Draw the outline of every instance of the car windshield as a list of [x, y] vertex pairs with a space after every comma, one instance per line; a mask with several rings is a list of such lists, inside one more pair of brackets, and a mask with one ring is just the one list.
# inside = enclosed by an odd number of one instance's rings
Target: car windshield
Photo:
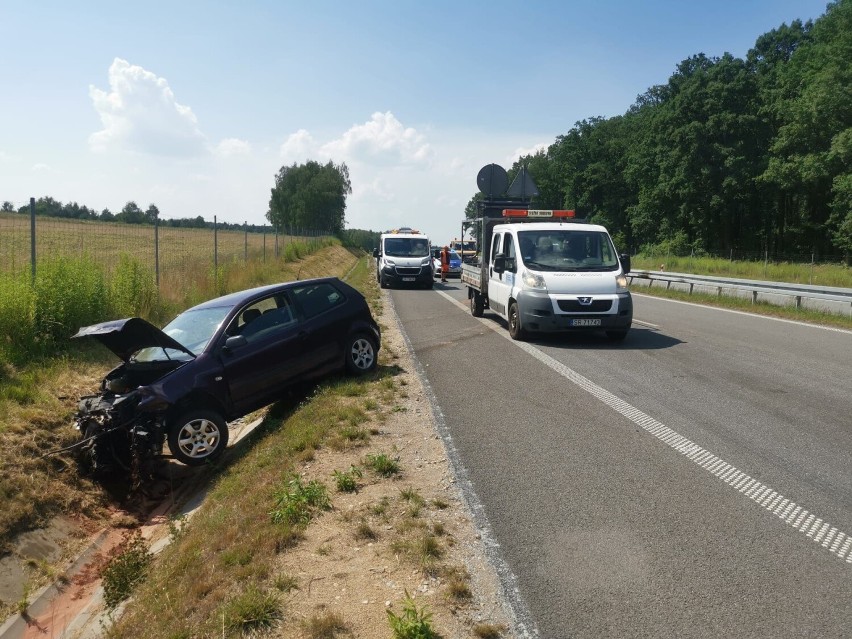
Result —
[[[180, 314], [162, 329], [164, 333], [178, 342], [196, 355], [202, 352], [232, 307], [228, 306], [197, 309], [192, 309]], [[175, 360], [184, 361], [192, 358], [186, 353], [175, 349], [166, 349], [158, 347], [150, 347], [139, 350], [131, 359], [136, 362], [149, 362], [167, 360]]]
[[522, 261], [529, 269], [543, 271], [615, 271], [619, 264], [612, 241], [606, 233], [598, 231], [545, 230], [547, 231], [519, 231], [518, 239]]
[[412, 238], [390, 237], [385, 239], [384, 246], [384, 255], [391, 257], [424, 257], [430, 254], [430, 246], [427, 238]]

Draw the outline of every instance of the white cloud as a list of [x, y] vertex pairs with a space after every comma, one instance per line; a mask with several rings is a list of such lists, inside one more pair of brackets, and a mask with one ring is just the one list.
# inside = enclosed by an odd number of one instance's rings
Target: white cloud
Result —
[[323, 155], [332, 158], [337, 162], [344, 161], [357, 161], [373, 164], [415, 164], [428, 163], [434, 156], [434, 151], [423, 135], [413, 128], [405, 126], [389, 111], [384, 113], [376, 112], [367, 123], [353, 126], [338, 139], [323, 145], [320, 150]]
[[235, 138], [228, 138], [223, 140], [217, 145], [216, 154], [221, 157], [248, 156], [251, 152], [251, 147], [248, 142]]
[[317, 145], [314, 139], [307, 130], [301, 129], [295, 133], [291, 134], [285, 142], [280, 146], [280, 157], [288, 161], [293, 162], [307, 160], [317, 149]]
[[389, 202], [396, 199], [395, 193], [391, 185], [381, 178], [378, 177], [370, 181], [360, 181], [353, 183], [353, 188], [352, 199], [357, 201], [372, 197], [385, 202]]
[[190, 107], [178, 104], [166, 80], [139, 66], [133, 65], [122, 59], [115, 58], [109, 69], [109, 93], [90, 84], [89, 93], [104, 128], [89, 137], [90, 148], [95, 151], [123, 150], [157, 156], [186, 157], [209, 153], [207, 142]]
[[526, 148], [520, 147], [515, 149], [514, 153], [506, 158], [507, 168], [512, 166], [519, 158], [526, 156], [534, 155], [542, 151], [546, 151], [549, 146], [547, 143], [538, 143], [532, 147]]
[[32, 171], [37, 172], [52, 172], [52, 166], [42, 163], [38, 163], [32, 166]]

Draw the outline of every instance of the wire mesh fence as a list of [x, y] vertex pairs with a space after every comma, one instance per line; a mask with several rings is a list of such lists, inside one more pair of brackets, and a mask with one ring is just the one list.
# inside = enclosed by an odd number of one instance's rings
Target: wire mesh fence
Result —
[[282, 257], [287, 245], [294, 241], [325, 236], [329, 233], [315, 230], [286, 229], [282, 232], [272, 227], [247, 226], [241, 230], [221, 228], [215, 221], [207, 228], [187, 228], [153, 224], [136, 224], [33, 216], [12, 212], [1, 212], [0, 217], [0, 272], [11, 276], [30, 271], [35, 277], [40, 261], [58, 257], [88, 260], [110, 273], [125, 255], [150, 268], [158, 283], [162, 277], [177, 279], [194, 275], [202, 264], [207, 264], [211, 271], [218, 266], [256, 260], [264, 261]]

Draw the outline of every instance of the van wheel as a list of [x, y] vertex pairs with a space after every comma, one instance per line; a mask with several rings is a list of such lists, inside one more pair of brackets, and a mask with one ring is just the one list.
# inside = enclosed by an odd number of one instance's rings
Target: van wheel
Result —
[[607, 337], [611, 341], [618, 342], [622, 341], [626, 338], [628, 331], [626, 330], [610, 330], [605, 332]]
[[377, 365], [377, 348], [374, 339], [364, 334], [356, 334], [347, 340], [345, 348], [345, 366], [348, 373], [356, 375], [362, 375], [374, 371]]
[[511, 302], [508, 311], [508, 329], [510, 337], [515, 340], [524, 340], [526, 337], [526, 332], [522, 327], [518, 308], [516, 302]]
[[388, 288], [388, 283], [384, 276], [380, 275], [379, 279], [380, 287], [384, 289]]
[[185, 465], [196, 466], [220, 457], [227, 447], [229, 436], [227, 424], [219, 414], [211, 410], [201, 409], [186, 412], [173, 422], [168, 434], [168, 446], [173, 456]]
[[484, 313], [484, 300], [483, 296], [479, 293], [474, 291], [470, 296], [469, 300], [470, 306], [470, 310], [473, 317], [482, 317]]

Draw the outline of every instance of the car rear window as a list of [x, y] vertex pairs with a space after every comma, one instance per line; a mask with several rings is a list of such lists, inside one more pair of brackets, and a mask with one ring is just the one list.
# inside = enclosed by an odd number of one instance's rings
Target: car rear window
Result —
[[345, 298], [339, 290], [329, 283], [320, 283], [299, 287], [293, 289], [294, 296], [305, 317], [308, 318], [313, 317], [344, 303]]

